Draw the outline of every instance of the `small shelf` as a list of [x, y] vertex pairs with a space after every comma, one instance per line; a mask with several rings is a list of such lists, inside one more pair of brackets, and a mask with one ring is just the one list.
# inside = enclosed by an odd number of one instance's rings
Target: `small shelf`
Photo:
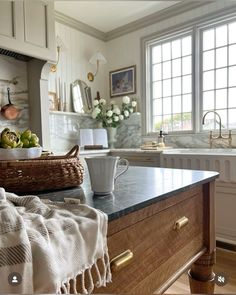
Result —
[[55, 115], [53, 114], [58, 115], [65, 115], [74, 116], [78, 116], [91, 117], [91, 116], [90, 114], [80, 113], [72, 112], [56, 111], [49, 111], [49, 113]]

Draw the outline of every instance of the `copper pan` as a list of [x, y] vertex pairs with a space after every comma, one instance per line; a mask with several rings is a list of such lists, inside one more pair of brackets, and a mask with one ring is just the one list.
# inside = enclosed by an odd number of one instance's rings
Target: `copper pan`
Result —
[[12, 103], [10, 97], [10, 89], [8, 86], [7, 90], [8, 98], [8, 104], [4, 105], [1, 109], [1, 113], [6, 119], [10, 120], [14, 120], [18, 118], [21, 112], [21, 111], [18, 107], [13, 104]]

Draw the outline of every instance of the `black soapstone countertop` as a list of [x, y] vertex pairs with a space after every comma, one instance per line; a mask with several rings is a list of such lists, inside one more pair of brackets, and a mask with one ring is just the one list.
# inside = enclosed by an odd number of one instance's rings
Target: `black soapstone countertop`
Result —
[[93, 196], [93, 192], [91, 190], [89, 177], [87, 169], [85, 169], [85, 175], [83, 184], [79, 187], [49, 192], [42, 192], [37, 194], [40, 198], [49, 199], [52, 201], [64, 201], [64, 198], [79, 198], [81, 202], [89, 205], [106, 213], [110, 221], [137, 210], [145, 207], [161, 200], [164, 198], [168, 198], [178, 193], [185, 191], [198, 185], [206, 183], [213, 180], [218, 177], [219, 173], [218, 172], [177, 169], [147, 167], [129, 167], [128, 171], [119, 177], [116, 182], [113, 194], [106, 196]]

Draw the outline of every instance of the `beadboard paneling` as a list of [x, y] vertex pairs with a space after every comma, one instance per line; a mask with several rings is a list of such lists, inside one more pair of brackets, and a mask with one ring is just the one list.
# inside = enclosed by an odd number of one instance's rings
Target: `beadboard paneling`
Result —
[[66, 111], [72, 111], [71, 95], [70, 90], [70, 84], [77, 79], [85, 81], [87, 85], [91, 87], [93, 99], [96, 95], [96, 92], [99, 91], [102, 97], [107, 98], [108, 78], [106, 69], [107, 65], [100, 65], [99, 71], [93, 82], [89, 82], [87, 79], [87, 73], [90, 71], [94, 73], [97, 66], [89, 64], [89, 59], [96, 51], [100, 51], [106, 58], [107, 54], [107, 48], [105, 42], [104, 42], [63, 24], [56, 22], [56, 34], [63, 42], [61, 50], [59, 62], [56, 73], [50, 73], [49, 78], [49, 91], [55, 92], [56, 88], [55, 85], [55, 81], [60, 79], [62, 83], [66, 82], [66, 90], [67, 104]]

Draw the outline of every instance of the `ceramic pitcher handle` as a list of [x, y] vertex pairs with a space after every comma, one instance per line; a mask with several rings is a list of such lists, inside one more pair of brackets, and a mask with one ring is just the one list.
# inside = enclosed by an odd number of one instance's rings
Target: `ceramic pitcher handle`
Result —
[[121, 164], [121, 162], [124, 162], [126, 164], [123, 170], [116, 175], [114, 179], [114, 181], [116, 181], [118, 177], [125, 173], [128, 169], [129, 167], [129, 161], [126, 159], [122, 158], [118, 160], [117, 166]]

